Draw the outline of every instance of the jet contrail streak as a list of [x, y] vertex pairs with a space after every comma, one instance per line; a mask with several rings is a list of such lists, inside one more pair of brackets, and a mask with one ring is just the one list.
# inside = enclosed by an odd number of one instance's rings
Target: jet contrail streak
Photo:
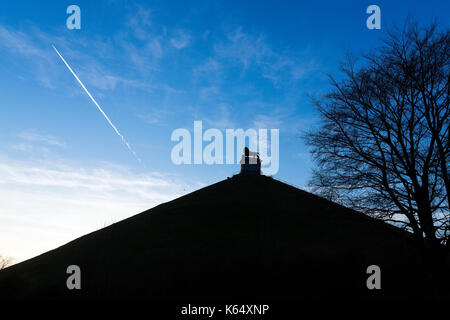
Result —
[[122, 141], [138, 161], [141, 162], [140, 158], [139, 158], [121, 133], [120, 133], [116, 127], [105, 113], [100, 106], [93, 97], [88, 90], [69, 65], [63, 57], [59, 52], [53, 44], [52, 46], [53, 48], [64, 63], [84, 90], [100, 111], [114, 130], [118, 136], [122, 139]]

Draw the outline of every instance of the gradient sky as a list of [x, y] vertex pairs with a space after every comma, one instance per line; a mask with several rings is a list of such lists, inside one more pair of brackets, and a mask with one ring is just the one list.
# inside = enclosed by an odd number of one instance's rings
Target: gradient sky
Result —
[[[173, 165], [169, 154], [175, 143], [170, 141], [170, 134], [177, 128], [188, 128], [192, 133], [194, 120], [202, 120], [204, 128], [280, 128], [280, 168], [276, 178], [302, 188], [306, 187], [312, 167], [308, 152], [298, 135], [317, 124], [317, 115], [307, 95], [318, 95], [330, 89], [326, 73], [338, 75], [339, 62], [348, 51], [354, 54], [370, 53], [380, 45], [380, 39], [390, 26], [403, 24], [408, 15], [428, 24], [434, 18], [448, 27], [450, 1], [201, 1], [17, 1], [0, 3], [0, 170], [0, 253], [14, 257], [17, 262], [61, 245], [77, 237], [123, 219], [155, 205], [230, 176], [239, 170], [238, 165]], [[142, 160], [138, 162], [124, 145], [54, 51], [51, 44], [56, 46]], [[381, 8], [382, 30], [366, 29], [366, 8], [373, 3]], [[71, 3], [81, 7], [81, 30], [68, 30], [66, 9]]]

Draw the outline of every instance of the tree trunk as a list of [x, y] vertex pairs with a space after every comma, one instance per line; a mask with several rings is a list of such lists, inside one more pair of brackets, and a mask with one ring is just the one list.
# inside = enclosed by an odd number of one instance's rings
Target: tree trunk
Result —
[[422, 186], [417, 186], [417, 191], [415, 196], [417, 205], [419, 221], [423, 231], [425, 235], [425, 246], [429, 248], [437, 248], [440, 246], [438, 241], [436, 237], [436, 232], [433, 219], [432, 214], [428, 192], [428, 187], [426, 183]]

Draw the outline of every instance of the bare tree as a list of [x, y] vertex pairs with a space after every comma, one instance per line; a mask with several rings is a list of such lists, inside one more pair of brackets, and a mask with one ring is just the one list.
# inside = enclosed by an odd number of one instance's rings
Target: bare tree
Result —
[[12, 258], [8, 257], [5, 257], [0, 254], [0, 270], [4, 269], [12, 264]]
[[436, 23], [423, 27], [414, 22], [408, 22], [403, 29], [395, 29], [385, 40], [375, 54], [365, 55], [361, 62], [350, 56], [340, 65], [344, 76], [339, 80], [330, 75], [332, 90], [322, 97], [313, 99], [321, 117], [321, 126], [305, 135], [306, 142], [311, 148], [313, 158], [319, 167], [314, 171], [311, 183], [313, 190], [321, 195], [370, 215], [398, 225], [412, 232], [418, 241], [428, 247], [439, 248], [445, 245], [450, 251], [450, 216], [449, 211], [450, 193], [449, 160], [450, 156], [449, 137], [449, 81], [450, 33], [448, 29], [439, 29]]

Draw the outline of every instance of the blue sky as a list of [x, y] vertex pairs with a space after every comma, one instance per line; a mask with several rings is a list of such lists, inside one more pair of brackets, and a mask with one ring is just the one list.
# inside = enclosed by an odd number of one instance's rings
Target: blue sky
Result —
[[[307, 95], [319, 95], [329, 89], [326, 73], [338, 74], [339, 63], [348, 50], [356, 55], [374, 52], [383, 34], [394, 24], [401, 25], [409, 15], [426, 24], [434, 17], [448, 28], [449, 1], [145, 1], [105, 1], [1, 1], [0, 9], [0, 133], [3, 138], [0, 144], [0, 196], [3, 200], [0, 206], [0, 251], [19, 261], [55, 247], [81, 235], [160, 203], [230, 176], [239, 170], [238, 165], [174, 165], [169, 155], [175, 143], [170, 141], [171, 133], [178, 128], [193, 130], [193, 120], [202, 120], [204, 128], [278, 128], [280, 132], [280, 168], [275, 177], [305, 189], [312, 166], [307, 150], [297, 135], [317, 124], [317, 115]], [[140, 164], [127, 149], [52, 49], [52, 43], [56, 46], [141, 159]], [[374, 3], [381, 8], [381, 30], [367, 30], [365, 9]], [[68, 30], [66, 9], [71, 3], [81, 7], [81, 30]]]

